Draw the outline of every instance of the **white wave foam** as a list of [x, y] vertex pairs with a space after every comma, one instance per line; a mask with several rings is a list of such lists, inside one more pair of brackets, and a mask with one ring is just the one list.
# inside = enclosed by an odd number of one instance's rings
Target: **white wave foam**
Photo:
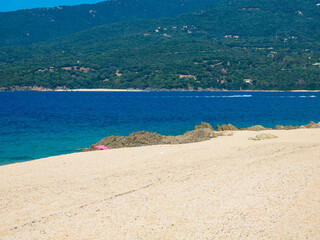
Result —
[[314, 95], [310, 95], [312, 96], [297, 96], [300, 98], [316, 98], [316, 96]]
[[[314, 95], [308, 96], [302, 95], [304, 96], [279, 96], [277, 97], [284, 98], [314, 98], [318, 97]], [[277, 96], [274, 96], [275, 99]]]
[[[249, 98], [253, 96], [251, 95], [228, 95], [214, 96], [210, 96], [206, 95], [206, 96], [197, 95], [195, 96], [178, 96], [176, 97], [183, 98]], [[172, 95], [171, 97], [173, 97]]]

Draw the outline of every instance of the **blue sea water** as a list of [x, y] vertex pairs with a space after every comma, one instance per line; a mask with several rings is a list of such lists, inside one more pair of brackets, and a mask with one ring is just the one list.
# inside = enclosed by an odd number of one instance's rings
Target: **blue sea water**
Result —
[[202, 121], [208, 122], [212, 125], [230, 123], [240, 128], [260, 124], [266, 127], [273, 127], [278, 124], [287, 125], [299, 125], [306, 124], [311, 121], [320, 122], [320, 93], [315, 92], [166, 92], [0, 92], [0, 165], [75, 152], [81, 148], [88, 147], [106, 136], [113, 135], [128, 135], [133, 132], [143, 130], [156, 132], [167, 135], [178, 135], [190, 130]]

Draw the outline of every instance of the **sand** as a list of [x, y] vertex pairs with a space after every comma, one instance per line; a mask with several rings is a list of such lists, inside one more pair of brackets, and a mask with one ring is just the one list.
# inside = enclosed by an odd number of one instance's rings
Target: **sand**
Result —
[[141, 92], [146, 90], [132, 89], [56, 89], [58, 90], [53, 90], [55, 91], [62, 92], [60, 91], [75, 92]]
[[86, 239], [90, 240], [105, 239], [320, 239], [320, 129], [300, 129], [288, 131], [263, 131], [278, 136], [278, 138], [260, 141], [249, 141], [248, 137], [254, 137], [259, 133], [246, 131], [234, 132], [234, 136], [219, 137], [205, 142], [180, 145], [153, 146], [71, 154], [4, 166], [0, 166], [0, 239]]

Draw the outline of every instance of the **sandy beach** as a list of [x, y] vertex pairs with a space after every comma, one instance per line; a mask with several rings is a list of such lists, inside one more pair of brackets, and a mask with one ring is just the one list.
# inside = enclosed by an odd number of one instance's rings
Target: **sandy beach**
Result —
[[[149, 89], [146, 90], [142, 89], [51, 89], [46, 91], [55, 91], [59, 92], [63, 91], [72, 92], [140, 92], [159, 91], [179, 91], [186, 92], [191, 91], [191, 92], [195, 91], [202, 92], [248, 92], [308, 92], [319, 92], [319, 90], [292, 90], [288, 91], [274, 90], [239, 90], [213, 89], [192, 90], [178, 89], [172, 89], [174, 90], [166, 89], [151, 90]], [[45, 91], [47, 90], [43, 90], [41, 91]]]
[[0, 92], [7, 91], [29, 91], [52, 92], [52, 91], [59, 92], [148, 92], [153, 91], [160, 92], [167, 91], [190, 92], [237, 92], [241, 93], [241, 92], [245, 93], [250, 92], [305, 92], [307, 93], [320, 92], [320, 90], [238, 90], [216, 89], [115, 89], [97, 88], [91, 89], [87, 88], [79, 89], [71, 89], [61, 88], [53, 89], [36, 86], [26, 86], [22, 87], [16, 86], [17, 87], [9, 88], [10, 89], [4, 88], [0, 88]]
[[203, 142], [179, 145], [167, 145], [120, 149], [71, 154], [4, 166], [0, 166], [0, 239], [96, 239], [320, 239], [320, 129], [300, 129], [288, 131], [263, 131], [278, 136], [278, 138], [259, 141], [247, 140], [262, 132], [238, 131], [232, 136], [219, 137]]
[[141, 92], [146, 90], [132, 89], [57, 89], [59, 90], [54, 90], [52, 91], [63, 92]]

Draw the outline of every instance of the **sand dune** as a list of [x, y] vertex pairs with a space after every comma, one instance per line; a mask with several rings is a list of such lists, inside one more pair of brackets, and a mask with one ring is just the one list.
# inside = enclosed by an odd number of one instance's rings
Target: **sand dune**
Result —
[[154, 146], [72, 154], [5, 166], [0, 166], [0, 239], [165, 239], [320, 239], [320, 129], [301, 129], [289, 131], [263, 131], [278, 136], [278, 138], [259, 141], [251, 141], [247, 138], [257, 136], [257, 132], [234, 132], [234, 136], [219, 137], [205, 142], [179, 145]]

